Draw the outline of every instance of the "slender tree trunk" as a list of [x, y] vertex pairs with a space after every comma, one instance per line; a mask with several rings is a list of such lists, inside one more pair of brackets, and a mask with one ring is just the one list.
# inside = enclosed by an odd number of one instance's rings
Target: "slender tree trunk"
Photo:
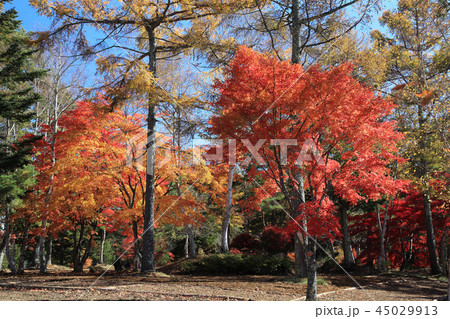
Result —
[[[39, 256], [38, 254], [39, 262], [39, 270], [40, 274], [45, 274], [47, 271], [47, 267], [45, 257], [45, 236], [41, 235], [39, 237], [38, 246], [39, 246], [38, 250]], [[46, 223], [46, 221], [44, 219], [43, 225], [47, 224]]]
[[12, 243], [8, 243], [6, 246], [6, 255], [8, 262], [9, 267], [11, 274], [15, 275], [17, 273], [16, 264], [16, 254], [15, 243], [15, 239], [12, 239]]
[[316, 244], [315, 240], [310, 239], [308, 245], [308, 267], [307, 282], [307, 286], [306, 301], [313, 301], [317, 300], [317, 275], [316, 252]]
[[[297, 231], [294, 238], [295, 262], [295, 273], [296, 277], [304, 278], [309, 271], [307, 253], [308, 242], [307, 231], [307, 226], [306, 222], [302, 225], [305, 231], [304, 237], [301, 232]], [[300, 36], [301, 26], [299, 0], [292, 0], [291, 13], [292, 25], [291, 29], [292, 37], [292, 51], [291, 60], [292, 64], [296, 64], [300, 63], [300, 59], [302, 47]], [[295, 177], [299, 183], [299, 196], [302, 202], [305, 203], [305, 198], [303, 177], [299, 174]], [[298, 215], [298, 208], [296, 208], [295, 216], [291, 216], [295, 219]]]
[[405, 250], [408, 248], [405, 248], [402, 265], [401, 266], [400, 270], [405, 270], [407, 267], [412, 257], [413, 245], [413, 240], [412, 235], [411, 238], [410, 237], [408, 245], [409, 247], [409, 251]]
[[33, 269], [39, 269], [39, 240], [35, 245], [34, 249], [33, 264]]
[[195, 258], [196, 256], [196, 247], [194, 239], [194, 233], [193, 235], [192, 225], [186, 225], [185, 227], [187, 236], [188, 246], [188, 258]]
[[447, 255], [448, 251], [447, 246], [447, 230], [445, 230], [445, 231], [441, 238], [440, 245], [440, 259], [442, 271], [443, 274], [446, 274], [448, 270], [447, 267]]
[[432, 274], [438, 274], [442, 273], [442, 271], [438, 261], [437, 250], [435, 240], [434, 230], [432, 220], [432, 213], [429, 195], [429, 189], [427, 184], [426, 192], [423, 196], [424, 205], [425, 221], [427, 236], [427, 243], [429, 254], [431, 269]]
[[[300, 63], [301, 47], [300, 31], [301, 31], [300, 15], [299, 0], [292, 0], [291, 13], [292, 25], [291, 29], [292, 37], [292, 51], [291, 60], [292, 64], [296, 64]], [[305, 278], [307, 271], [307, 262], [305, 245], [307, 245], [307, 235], [305, 234], [304, 238], [301, 232], [297, 231], [294, 238], [295, 266], [295, 273], [296, 277]], [[305, 197], [303, 183], [303, 177], [299, 173], [297, 179], [299, 183], [299, 190], [302, 203], [305, 203]], [[298, 213], [295, 213], [295, 216], [291, 216], [295, 219], [298, 215]]]
[[382, 225], [381, 218], [380, 205], [377, 204], [376, 210], [377, 216], [377, 221], [379, 230], [380, 242], [380, 250], [378, 258], [377, 265], [379, 271], [387, 271], [387, 258], [385, 248], [385, 237], [387, 220], [388, 210], [388, 204], [386, 204], [386, 209], [383, 220], [383, 224]]
[[132, 222], [134, 241], [134, 266], [136, 270], [142, 269], [141, 268], [141, 261], [142, 257], [140, 251], [139, 243], [138, 226], [138, 222], [135, 220], [133, 220]]
[[91, 255], [92, 244], [94, 240], [94, 236], [95, 235], [91, 234], [87, 244], [87, 246], [83, 255], [80, 262], [81, 271], [83, 271], [84, 266], [87, 260]]
[[340, 217], [341, 230], [343, 237], [343, 241], [342, 241], [344, 256], [344, 261], [343, 266], [348, 269], [352, 267], [353, 266], [355, 262], [353, 254], [351, 245], [349, 232], [348, 227], [348, 218], [347, 211], [345, 208], [341, 208], [339, 213]]
[[306, 278], [308, 269], [307, 268], [306, 250], [305, 247], [306, 247], [304, 239], [305, 238], [300, 231], [297, 231], [294, 235], [294, 243], [295, 265], [295, 277], [300, 278]]
[[17, 248], [16, 242], [16, 238], [14, 238], [12, 239], [11, 248], [11, 255], [12, 261], [14, 265], [15, 273], [17, 273], [16, 256], [17, 256], [16, 251], [16, 246]]
[[[40, 235], [39, 238], [39, 264], [40, 274], [44, 274], [47, 273], [47, 262], [45, 254], [45, 238], [47, 238], [43, 235]], [[42, 224], [43, 229], [47, 228], [46, 227], [47, 222], [45, 219]]]
[[51, 258], [52, 260], [52, 251], [53, 239], [50, 237], [48, 237], [46, 241], [46, 261], [47, 265], [51, 265], [52, 263]]
[[[81, 256], [83, 239], [85, 232], [86, 225], [82, 224], [80, 230], [78, 239], [76, 235], [76, 231], [74, 231], [73, 240], [74, 238], [74, 249], [72, 257], [74, 272], [83, 272], [83, 268], [85, 264], [91, 253], [92, 244], [94, 239], [94, 235], [90, 233], [84, 252]], [[95, 231], [96, 227], [95, 225], [92, 230]]]
[[6, 236], [4, 235], [1, 242], [0, 243], [0, 271], [2, 270], [3, 262], [5, 254], [6, 245], [7, 241], [6, 240]]
[[101, 241], [99, 263], [103, 265], [104, 263], [104, 246], [106, 238], [106, 230], [104, 229], [102, 229], [102, 236]]
[[189, 240], [187, 232], [185, 235], [185, 239], [184, 250], [185, 258], [188, 259], [189, 257]]
[[336, 258], [335, 254], [333, 241], [331, 239], [329, 240], [330, 246], [330, 254], [333, 260], [335, 260], [335, 256]]
[[26, 241], [27, 241], [29, 225], [28, 221], [25, 221], [25, 225], [23, 231], [22, 237], [21, 240], [21, 244], [19, 260], [18, 265], [18, 271], [17, 269], [18, 274], [22, 274], [24, 273], [25, 265], [25, 254], [27, 247]]
[[81, 224], [79, 234], [79, 236], [77, 236], [77, 229], [76, 224], [73, 231], [73, 248], [72, 255], [73, 271], [76, 272], [82, 272], [83, 270], [83, 266], [80, 261], [81, 260], [80, 255], [81, 248], [83, 236], [84, 234], [84, 224]]
[[[10, 210], [9, 203], [6, 203], [5, 206], [6, 213], [5, 216], [5, 231], [4, 235], [6, 242], [6, 255], [11, 273], [15, 275], [17, 271], [16, 268], [16, 261], [15, 250], [14, 246], [11, 253], [10, 242], [10, 233], [11, 229], [10, 222]], [[15, 245], [14, 242], [13, 245]]]
[[[75, 272], [77, 272], [79, 267], [78, 268], [77, 262], [78, 264], [79, 246], [77, 235], [77, 231], [76, 226], [73, 230], [72, 238], [73, 242], [72, 258], [73, 270]], [[80, 232], [82, 233], [83, 228], [82, 227]]]
[[15, 258], [11, 258], [10, 245], [9, 241], [6, 245], [5, 250], [6, 255], [8, 263], [8, 266], [12, 274], [16, 274], [15, 262]]
[[[141, 272], [144, 273], [155, 272], [154, 253], [154, 216], [155, 194], [155, 149], [156, 106], [150, 97], [148, 104], [148, 114], [147, 121], [148, 125], [147, 136], [146, 186], [144, 216], [143, 244], [143, 256]], [[146, 28], [149, 40], [149, 70], [156, 78], [156, 44], [155, 31], [153, 26], [148, 25]]]
[[59, 241], [59, 250], [60, 248], [59, 255], [59, 264], [62, 265], [64, 264], [64, 260], [65, 244], [64, 237], [65, 236], [61, 235]]
[[230, 166], [228, 178], [227, 196], [225, 213], [224, 216], [222, 224], [222, 232], [221, 237], [222, 243], [221, 248], [223, 253], [229, 252], [229, 244], [228, 240], [229, 234], [229, 230], [231, 214], [232, 200], [232, 194], [233, 178], [234, 172], [236, 167], [233, 165], [234, 166]]
[[[307, 235], [307, 224], [305, 220], [302, 225], [305, 235], [301, 231], [297, 231], [294, 235], [294, 243], [295, 265], [295, 276], [298, 278], [306, 278], [308, 270], [307, 262], [308, 264], [307, 253], [308, 238]], [[296, 206], [292, 212], [292, 216], [295, 220], [301, 212], [297, 209], [300, 203], [305, 203], [306, 200], [304, 188], [304, 180], [302, 175], [298, 174], [295, 177], [299, 186], [298, 187], [298, 199], [294, 206]]]
[[[57, 85], [55, 88], [55, 97], [53, 111], [53, 128], [51, 142], [51, 167], [54, 167], [56, 163], [56, 135], [58, 131], [58, 121], [59, 99], [59, 95], [57, 91]], [[44, 218], [42, 224], [44, 234], [40, 234], [38, 243], [39, 247], [39, 273], [43, 274], [47, 273], [48, 256], [45, 252], [46, 246], [46, 234], [47, 220], [48, 219]], [[46, 191], [45, 203], [46, 205], [50, 201], [53, 190], [53, 186], [54, 174], [51, 174], [49, 181], [49, 186]], [[50, 116], [47, 117], [50, 118]]]
[[292, 22], [291, 33], [292, 31], [292, 55], [291, 60], [293, 64], [295, 64], [300, 63], [301, 47], [300, 30], [301, 32], [300, 13], [299, 4], [299, 0], [292, 0], [291, 14]]
[[[185, 253], [185, 257], [188, 258], [195, 258], [196, 256], [196, 248], [194, 239], [194, 235], [192, 229], [192, 225], [188, 224], [189, 225], [185, 225], [186, 234]], [[181, 199], [182, 194], [179, 183], [177, 181], [177, 185], [176, 186], [178, 195]], [[182, 213], [185, 214], [185, 212], [183, 208], [181, 208]]]
[[449, 252], [447, 257], [448, 259], [448, 286], [447, 301], [450, 301], [450, 254]]
[[356, 257], [355, 260], [355, 264], [359, 264], [359, 260], [358, 257], [360, 256], [361, 252], [361, 248], [359, 242], [356, 246], [355, 244]]

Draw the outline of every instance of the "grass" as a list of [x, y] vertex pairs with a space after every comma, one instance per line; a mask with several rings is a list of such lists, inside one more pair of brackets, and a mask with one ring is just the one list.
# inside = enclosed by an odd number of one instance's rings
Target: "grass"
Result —
[[[284, 282], [289, 282], [303, 284], [307, 284], [307, 278], [299, 278], [293, 277], [289, 277], [282, 280]], [[317, 285], [328, 285], [328, 283], [324, 278], [318, 277], [317, 278]]]
[[396, 276], [403, 277], [405, 276], [418, 278], [421, 279], [434, 280], [443, 282], [447, 283], [449, 278], [445, 275], [440, 274], [436, 275], [427, 274], [427, 270], [423, 271], [423, 269], [421, 272], [417, 272], [399, 271], [391, 271], [385, 274], [386, 275]]

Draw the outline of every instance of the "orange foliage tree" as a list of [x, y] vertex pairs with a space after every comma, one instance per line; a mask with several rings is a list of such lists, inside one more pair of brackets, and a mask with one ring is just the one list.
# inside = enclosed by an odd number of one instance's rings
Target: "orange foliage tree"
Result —
[[[272, 180], [277, 184], [276, 191], [282, 192], [289, 205], [289, 214], [295, 221], [294, 226], [308, 232], [313, 239], [309, 241], [309, 274], [315, 283], [315, 238], [336, 236], [340, 233], [334, 205], [329, 196], [332, 192], [353, 204], [370, 199], [379, 199], [382, 195], [396, 193], [395, 182], [389, 174], [388, 164], [399, 159], [396, 154], [396, 143], [402, 136], [396, 130], [395, 123], [383, 120], [394, 108], [394, 104], [374, 95], [372, 91], [351, 77], [352, 64], [345, 64], [327, 71], [314, 67], [306, 71], [299, 65], [294, 65], [255, 52], [242, 46], [237, 52], [233, 61], [225, 70], [224, 80], [216, 82], [215, 87], [219, 94], [215, 106], [219, 114], [211, 119], [211, 131], [221, 138], [237, 140], [236, 150], [238, 154], [252, 154], [250, 174]], [[305, 187], [307, 198], [301, 198], [298, 189]], [[304, 180], [304, 185], [299, 184]]]

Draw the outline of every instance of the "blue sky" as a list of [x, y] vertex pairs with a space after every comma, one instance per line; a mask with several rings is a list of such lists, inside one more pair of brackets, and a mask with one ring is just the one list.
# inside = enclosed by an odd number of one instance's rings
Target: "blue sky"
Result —
[[14, 7], [19, 14], [19, 17], [25, 30], [29, 31], [33, 31], [44, 30], [50, 26], [50, 21], [46, 17], [39, 15], [35, 9], [28, 4], [28, 0], [14, 0], [9, 4], [5, 4], [7, 9]]
[[[19, 14], [19, 16], [22, 21], [24, 29], [28, 31], [37, 31], [47, 29], [50, 25], [50, 20], [45, 17], [38, 14], [34, 8], [29, 5], [28, 0], [13, 0], [11, 3], [6, 5], [6, 8], [15, 7]], [[395, 8], [397, 0], [383, 0], [382, 2], [383, 10]], [[379, 29], [380, 25], [375, 17], [372, 22], [371, 28], [375, 28]]]
[[[4, 6], [8, 9], [14, 7], [18, 12], [23, 28], [27, 31], [42, 31], [50, 29], [51, 20], [38, 14], [35, 8], [29, 5], [29, 0], [13, 0], [9, 5], [8, 3]], [[379, 23], [377, 17], [373, 17], [372, 22], [365, 26], [358, 28], [360, 33], [367, 34], [373, 29], [378, 29], [383, 32], [385, 32]], [[396, 6], [397, 0], [382, 0], [382, 10], [377, 15], [379, 16], [385, 10], [392, 9]], [[104, 36], [103, 32], [92, 28], [87, 34], [89, 40], [94, 41]], [[349, 9], [349, 15], [355, 15], [355, 19], [357, 19], [356, 13], [353, 9]], [[113, 44], [113, 40], [109, 39]], [[92, 72], [96, 72], [93, 69]]]

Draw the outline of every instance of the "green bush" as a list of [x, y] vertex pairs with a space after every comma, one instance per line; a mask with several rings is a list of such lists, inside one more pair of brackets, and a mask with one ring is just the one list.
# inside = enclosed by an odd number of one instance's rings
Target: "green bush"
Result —
[[215, 254], [199, 259], [182, 262], [182, 272], [189, 274], [200, 274], [223, 275], [283, 275], [289, 273], [292, 267], [292, 262], [286, 258], [277, 256], [255, 255], [250, 255], [246, 256], [242, 255], [224, 254]]

